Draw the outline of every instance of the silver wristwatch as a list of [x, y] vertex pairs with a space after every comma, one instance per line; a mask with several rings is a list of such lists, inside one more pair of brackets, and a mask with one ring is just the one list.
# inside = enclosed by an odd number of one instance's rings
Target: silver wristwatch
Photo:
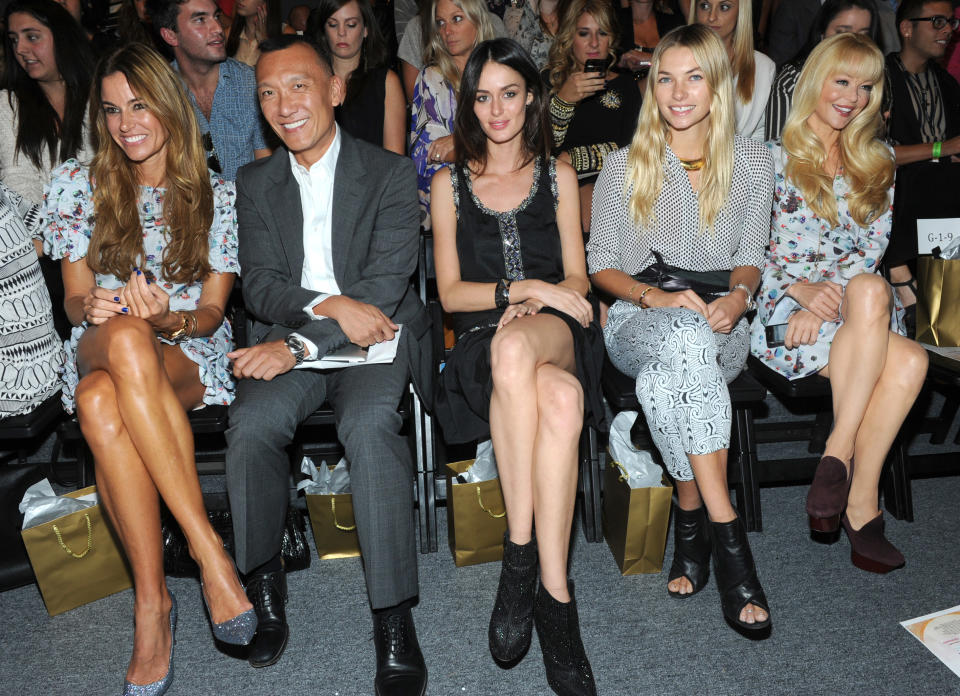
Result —
[[753, 294], [748, 286], [742, 283], [738, 283], [731, 291], [741, 289], [745, 292], [747, 296], [747, 300], [746, 307], [744, 311], [747, 312], [753, 311], [756, 307], [756, 303], [754, 299]]
[[292, 353], [296, 361], [295, 365], [299, 365], [303, 362], [305, 355], [306, 347], [303, 341], [300, 337], [290, 334], [284, 340], [285, 345]]

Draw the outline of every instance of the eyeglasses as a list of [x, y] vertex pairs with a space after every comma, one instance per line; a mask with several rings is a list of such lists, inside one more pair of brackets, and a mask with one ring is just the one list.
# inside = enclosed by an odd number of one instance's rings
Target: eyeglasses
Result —
[[949, 25], [954, 32], [960, 27], [960, 18], [956, 17], [948, 17], [941, 15], [936, 15], [938, 16], [913, 18], [908, 21], [915, 22], [930, 22], [935, 30], [940, 30]]
[[222, 168], [213, 144], [212, 137], [209, 131], [202, 134], [202, 145], [206, 151], [210, 153], [207, 158], [207, 164], [208, 168], [218, 174], [222, 173]]

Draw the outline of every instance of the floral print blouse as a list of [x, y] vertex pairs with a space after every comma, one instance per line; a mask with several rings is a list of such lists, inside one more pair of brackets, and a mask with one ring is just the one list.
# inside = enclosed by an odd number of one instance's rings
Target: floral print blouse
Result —
[[411, 131], [409, 136], [410, 154], [415, 164], [418, 180], [418, 193], [421, 210], [421, 223], [427, 230], [430, 226], [430, 186], [433, 175], [447, 163], [428, 163], [428, 153], [430, 145], [436, 140], [452, 134], [456, 109], [456, 92], [435, 66], [429, 66], [421, 71], [415, 83], [412, 104]]
[[[827, 280], [846, 286], [850, 279], [861, 273], [876, 273], [889, 241], [892, 219], [893, 186], [889, 192], [887, 210], [864, 229], [852, 219], [847, 203], [851, 185], [842, 175], [834, 179], [834, 188], [838, 209], [838, 226], [832, 227], [813, 212], [798, 189], [784, 175], [787, 156], [779, 143], [767, 143], [773, 157], [775, 173], [770, 242], [766, 254], [758, 297], [758, 313], [752, 327], [751, 352], [768, 366], [789, 379], [796, 379], [814, 374], [828, 364], [830, 345], [842, 321], [822, 323], [815, 345], [802, 345], [789, 351], [784, 347], [769, 348], [766, 343], [765, 326], [785, 323], [794, 310], [802, 308], [797, 302], [785, 294], [793, 283]], [[903, 310], [896, 293], [892, 293], [896, 304], [891, 320], [891, 329], [903, 334], [902, 323]]]
[[[54, 260], [69, 256], [73, 262], [86, 256], [95, 224], [92, 186], [87, 168], [74, 160], [69, 160], [52, 171], [53, 178], [45, 193], [44, 210], [44, 249]], [[145, 255], [142, 269], [153, 274], [159, 287], [170, 296], [170, 311], [196, 309], [202, 290], [202, 282], [174, 283], [163, 278], [163, 253], [168, 240], [163, 214], [164, 188], [142, 186], [138, 203]], [[233, 348], [231, 326], [226, 318], [213, 335], [190, 338], [177, 344], [189, 359], [198, 364], [199, 376], [206, 389], [203, 401], [207, 404], [229, 404], [233, 398], [234, 383], [226, 353]], [[210, 179], [213, 192], [214, 214], [209, 234], [209, 261], [214, 272], [239, 274], [237, 226], [235, 210], [235, 186], [211, 172]], [[72, 335], [65, 343], [66, 361], [64, 366], [62, 399], [66, 411], [73, 412], [74, 392], [79, 379], [76, 366], [76, 347], [87, 326], [86, 322], [72, 329]], [[109, 274], [95, 273], [97, 287], [112, 289], [121, 288], [127, 281]]]

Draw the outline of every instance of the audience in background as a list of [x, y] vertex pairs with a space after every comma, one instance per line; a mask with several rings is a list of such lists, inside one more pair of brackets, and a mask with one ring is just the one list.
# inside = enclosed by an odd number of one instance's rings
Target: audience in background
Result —
[[765, 128], [765, 140], [770, 141], [779, 139], [784, 124], [789, 114], [798, 77], [805, 61], [810, 52], [820, 41], [840, 33], [850, 32], [868, 35], [876, 42], [878, 26], [873, 0], [825, 0], [818, 13], [811, 29], [811, 34], [806, 46], [780, 69], [774, 82], [766, 111]]
[[[436, 34], [435, 23], [430, 13], [426, 12], [415, 16], [406, 26], [406, 30], [400, 42], [397, 54], [399, 61], [401, 78], [408, 101], [412, 101], [415, 82], [425, 66], [429, 65], [427, 54], [432, 52], [430, 37]], [[507, 33], [502, 18], [491, 12], [486, 12], [486, 17], [490, 24], [493, 32], [491, 37], [506, 37]], [[427, 8], [436, 3], [431, 0], [424, 0]]]
[[331, 58], [334, 74], [343, 81], [346, 87], [343, 102], [335, 108], [337, 123], [352, 135], [401, 155], [405, 154], [406, 112], [402, 86], [396, 74], [386, 66], [388, 59], [385, 45], [368, 0], [320, 0], [318, 7], [311, 14], [305, 35], [323, 47]]
[[[956, 80], [960, 81], [960, 32], [954, 30], [953, 39], [948, 49], [947, 54], [946, 69]], [[960, 19], [960, 4], [958, 4], [954, 11], [954, 18]]]
[[684, 17], [677, 8], [662, 0], [620, 0], [618, 15], [620, 33], [617, 42], [616, 53], [620, 56], [619, 67], [634, 73], [643, 72], [649, 65], [652, 53], [662, 36], [675, 27], [685, 24]]
[[771, 15], [769, 27], [766, 34], [766, 55], [779, 67], [794, 59], [807, 44], [824, 0], [781, 0]]
[[63, 361], [62, 346], [55, 329], [51, 299], [38, 263], [38, 254], [42, 253], [42, 220], [38, 203], [32, 204], [0, 181], [0, 274], [3, 310], [0, 314], [0, 365], [0, 419], [29, 413], [60, 389], [59, 370]]
[[[544, 75], [550, 91], [549, 111], [552, 129], [554, 150], [562, 161], [572, 164], [579, 177], [582, 225], [585, 234], [589, 232], [593, 185], [607, 155], [629, 143], [635, 131], [641, 101], [640, 94], [632, 74], [625, 73], [618, 75], [610, 70], [615, 62], [614, 43], [617, 38], [615, 13], [607, 0], [572, 0], [565, 10], [561, 27], [551, 51], [549, 66]], [[604, 67], [599, 71], [585, 72], [587, 61], [600, 61]]]
[[202, 134], [209, 164], [229, 181], [235, 180], [237, 168], [255, 159], [271, 154], [265, 142], [257, 101], [255, 78], [252, 68], [226, 56], [223, 30], [218, 21], [219, 9], [213, 0], [147, 0], [147, 9], [163, 40], [171, 46], [176, 59], [173, 66], [184, 82]]
[[[811, 53], [798, 80], [795, 103], [783, 131], [783, 145], [770, 144], [776, 171], [771, 235], [760, 291], [761, 303], [752, 336], [752, 354], [790, 380], [818, 374], [829, 378], [833, 397], [834, 424], [810, 489], [806, 507], [812, 531], [832, 533], [842, 524], [850, 540], [852, 563], [867, 571], [885, 573], [904, 564], [902, 554], [884, 537], [884, 521], [878, 506], [879, 479], [890, 447], [923, 384], [928, 361], [924, 349], [898, 332], [903, 311], [878, 269], [886, 249], [891, 226], [894, 171], [893, 153], [879, 138], [884, 62], [881, 52], [867, 36], [844, 34], [823, 40]], [[766, 328], [787, 325], [782, 341], [768, 341]]]
[[283, 28], [283, 33], [292, 33], [301, 35], [305, 32], [311, 9], [309, 5], [302, 4], [296, 5], [290, 9], [286, 23]]
[[239, 0], [235, 3], [233, 18], [229, 28], [226, 44], [226, 52], [228, 56], [248, 65], [254, 67], [259, 56], [259, 44], [267, 38], [278, 36], [281, 30], [281, 17], [280, 0]]
[[227, 354], [233, 339], [223, 312], [238, 268], [234, 186], [208, 171], [199, 131], [179, 79], [159, 53], [133, 42], [100, 62], [91, 93], [99, 147], [89, 169], [70, 159], [55, 170], [45, 203], [46, 247], [54, 258], [62, 258], [67, 314], [75, 327], [67, 344], [62, 398], [67, 411], [76, 409], [80, 427], [94, 457], [100, 504], [107, 511], [131, 568], [135, 587], [133, 653], [126, 675], [125, 696], [165, 693], [172, 679], [177, 605], [165, 582], [162, 558], [159, 503], [161, 498], [183, 531], [202, 578], [201, 591], [218, 641], [246, 645], [257, 625], [233, 563], [207, 517], [197, 475], [192, 434], [185, 411], [207, 404], [228, 404], [234, 396]]
[[705, 25], [717, 32], [725, 46], [732, 70], [735, 99], [736, 133], [743, 136], [763, 140], [765, 112], [775, 74], [775, 64], [769, 57], [753, 49], [752, 0], [702, 0], [691, 5], [689, 21]]
[[434, 176], [432, 211], [438, 291], [445, 311], [451, 312], [458, 340], [440, 377], [436, 413], [448, 442], [468, 442], [492, 438], [507, 516], [502, 568], [488, 633], [490, 652], [499, 664], [510, 667], [525, 656], [535, 625], [550, 687], [559, 695], [596, 695], [593, 674], [580, 637], [573, 583], [568, 576], [568, 555], [577, 488], [579, 439], [585, 413], [596, 424], [603, 420], [600, 374], [603, 356], [602, 337], [590, 301], [579, 220], [576, 176], [570, 167], [552, 158], [544, 114], [546, 93], [535, 65], [517, 42], [499, 39], [480, 44], [464, 67], [455, 131], [457, 162]]
[[93, 67], [93, 56], [85, 36], [80, 27], [64, 8], [51, 0], [12, 0], [6, 7], [4, 15], [7, 30], [4, 43], [3, 91], [0, 98], [0, 176], [7, 187], [19, 194], [31, 204], [40, 203], [52, 168], [70, 158], [77, 158], [85, 162], [90, 157], [85, 121], [87, 100]]
[[952, 34], [958, 28], [951, 3], [946, 0], [903, 0], [897, 14], [902, 46], [900, 53], [887, 55], [886, 67], [889, 95], [888, 137], [894, 148], [898, 167], [893, 229], [884, 263], [890, 279], [907, 310], [907, 335], [915, 336], [915, 324], [917, 287], [911, 268], [917, 255], [917, 235], [916, 222], [918, 218], [960, 217], [960, 204], [957, 194], [960, 189], [960, 85], [940, 64]]
[[423, 225], [428, 228], [430, 224], [429, 210], [430, 180], [439, 169], [456, 160], [453, 135], [453, 126], [462, 69], [475, 46], [495, 36], [491, 16], [482, 0], [432, 0], [429, 7], [429, 29], [424, 56], [425, 67], [418, 76], [414, 86], [411, 113], [410, 154], [416, 166]]
[[[653, 440], [676, 483], [675, 553], [667, 588], [671, 596], [685, 598], [706, 586], [712, 554], [724, 617], [739, 630], [754, 632], [770, 625], [769, 606], [758, 579], [744, 525], [731, 504], [727, 485], [727, 463], [731, 424], [731, 405], [727, 385], [742, 372], [749, 348], [749, 323], [745, 315], [752, 307], [769, 232], [773, 171], [770, 155], [763, 144], [733, 133], [734, 86], [727, 52], [717, 33], [695, 23], [669, 32], [655, 50], [636, 132], [629, 148], [610, 154], [596, 184], [590, 239], [587, 245], [588, 267], [594, 286], [614, 297], [603, 333], [611, 364], [636, 381], [636, 392]], [[659, 270], [671, 277], [695, 279], [690, 289], [671, 291], [660, 288]]]
[[546, 67], [550, 51], [559, 30], [561, 22], [561, 0], [526, 0], [519, 7], [512, 4], [505, 9], [503, 17], [507, 35], [517, 41], [528, 53], [539, 70]]

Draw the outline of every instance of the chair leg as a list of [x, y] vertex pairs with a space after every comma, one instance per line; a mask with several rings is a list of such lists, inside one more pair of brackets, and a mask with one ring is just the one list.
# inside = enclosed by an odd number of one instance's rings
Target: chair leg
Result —
[[890, 450], [884, 473], [883, 489], [884, 495], [884, 505], [894, 518], [910, 522], [914, 520], [912, 496], [912, 485], [910, 479], [909, 460], [899, 434]]
[[[947, 395], [940, 413], [936, 420], [936, 426], [930, 437], [930, 443], [939, 445], [944, 443], [956, 417], [958, 410], [960, 410], [960, 399]], [[959, 430], [955, 443], [960, 442], [960, 432]]]
[[595, 429], [585, 427], [581, 434], [579, 459], [580, 463], [579, 479], [583, 495], [582, 501], [583, 523], [584, 535], [587, 541], [592, 543], [599, 542], [602, 538], [600, 493], [597, 433]]
[[734, 459], [737, 473], [737, 485], [735, 489], [739, 514], [747, 531], [762, 531], [762, 518], [760, 500], [759, 481], [756, 470], [757, 462], [756, 443], [751, 409], [741, 407], [734, 410], [732, 445], [734, 442], [736, 447], [731, 447], [730, 456]]
[[420, 538], [420, 553], [429, 553], [437, 551], [437, 540], [435, 494], [433, 482], [434, 469], [432, 420], [411, 386], [410, 388], [414, 429], [416, 460], [416, 494], [418, 506], [418, 519]]
[[833, 416], [832, 409], [829, 402], [827, 402], [824, 409], [819, 410], [816, 417], [814, 428], [808, 448], [808, 452], [812, 454], [822, 454], [825, 448], [826, 439], [828, 438], [833, 422]]

